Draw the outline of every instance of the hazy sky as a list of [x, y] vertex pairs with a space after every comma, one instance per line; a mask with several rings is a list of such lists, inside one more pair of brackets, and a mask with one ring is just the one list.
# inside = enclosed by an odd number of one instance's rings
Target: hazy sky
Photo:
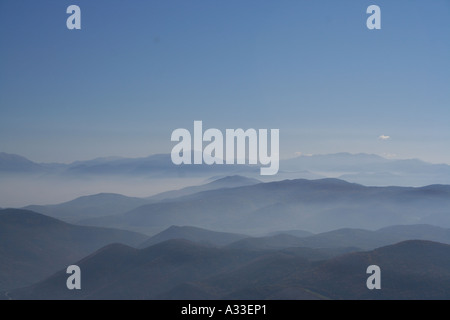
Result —
[[[394, 1], [303, 1], [265, 0], [102, 1], [31, 1], [0, 0], [0, 151], [19, 154], [36, 161], [73, 161], [113, 155], [134, 157], [170, 151], [174, 144], [170, 139], [171, 131], [181, 127], [192, 130], [194, 120], [203, 120], [204, 128], [280, 128], [281, 157], [290, 157], [297, 153], [367, 152], [401, 158], [415, 157], [434, 162], [450, 162], [450, 0]], [[80, 5], [82, 14], [82, 30], [66, 29], [66, 8], [72, 4]], [[366, 8], [373, 3], [381, 7], [381, 30], [368, 30]]]

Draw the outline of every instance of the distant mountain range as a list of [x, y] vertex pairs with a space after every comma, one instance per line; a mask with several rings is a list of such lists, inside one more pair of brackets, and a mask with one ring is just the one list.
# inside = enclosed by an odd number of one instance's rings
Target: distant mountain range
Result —
[[22, 173], [39, 172], [44, 170], [44, 167], [25, 158], [21, 156], [13, 154], [8, 154], [0, 151], [0, 173]]
[[133, 246], [143, 242], [147, 237], [140, 234], [128, 231], [72, 225], [28, 210], [5, 209], [0, 211], [0, 290], [9, 289], [29, 285], [52, 274], [63, 267], [88, 255], [108, 244], [115, 243], [122, 243]]
[[360, 228], [374, 230], [392, 225], [413, 224], [429, 224], [450, 228], [450, 185], [433, 185], [419, 188], [405, 187], [368, 187], [335, 179], [305, 180], [299, 179], [266, 183], [262, 183], [246, 186], [206, 191], [153, 203], [143, 205], [121, 214], [83, 220], [79, 222], [86, 225], [120, 228], [153, 234], [174, 225], [190, 225], [219, 231], [249, 234], [266, 233], [295, 228], [312, 232], [321, 232], [343, 228]]
[[112, 175], [127, 176], [135, 176], [151, 178], [189, 177], [209, 177], [215, 175], [231, 175], [243, 173], [255, 174], [259, 172], [259, 168], [254, 166], [238, 165], [222, 165], [218, 166], [200, 165], [173, 165], [170, 154], [159, 154], [141, 158], [124, 158], [116, 157], [98, 158], [93, 160], [83, 161], [76, 161], [70, 164], [50, 163], [35, 163], [21, 156], [2, 152], [0, 154], [0, 174], [32, 174], [44, 176], [60, 176], [64, 177], [77, 176], [108, 176]]
[[[90, 176], [197, 177], [206, 183], [142, 198], [130, 197], [114, 193], [102, 193], [80, 197], [70, 201], [53, 205], [35, 205], [20, 209], [0, 209], [0, 299], [450, 299], [450, 184], [432, 184], [421, 187], [381, 186], [366, 186], [334, 178], [310, 180], [302, 179], [262, 182], [257, 168], [250, 166], [231, 166], [224, 169], [207, 166], [173, 167], [166, 154], [137, 159], [103, 158], [69, 164], [37, 164], [19, 156], [0, 153], [0, 176], [8, 183], [14, 182], [16, 177], [60, 178], [77, 177], [89, 184]], [[344, 154], [305, 156], [283, 161], [281, 174], [276, 177], [303, 175], [344, 177], [350, 181], [359, 179], [381, 185], [394, 181], [414, 185], [419, 181], [446, 182], [449, 166], [429, 164], [418, 160], [389, 160], [374, 155]], [[65, 285], [65, 269], [70, 263], [82, 267], [83, 291], [68, 291]], [[365, 287], [366, 269], [369, 264], [378, 264], [382, 271], [382, 290], [371, 291]]]
[[190, 177], [199, 177], [226, 176], [238, 174], [267, 180], [296, 179], [302, 178], [309, 179], [315, 179], [327, 177], [340, 178], [350, 182], [356, 182], [364, 185], [383, 186], [395, 185], [400, 186], [421, 186], [433, 184], [450, 184], [450, 164], [432, 164], [416, 159], [395, 160], [369, 154], [358, 154], [342, 153], [321, 155], [303, 156], [280, 161], [280, 172], [274, 177], [260, 177], [258, 166], [238, 165], [185, 165], [177, 166], [172, 163], [169, 154], [160, 154], [142, 158], [120, 158], [116, 157], [102, 158], [86, 161], [77, 161], [70, 164], [59, 164], [55, 163], [45, 164], [35, 163], [21, 156], [4, 153], [0, 153], [0, 175], [28, 175], [33, 174], [46, 177], [97, 176], [135, 176], [151, 178]]
[[348, 181], [370, 186], [423, 186], [433, 184], [450, 184], [450, 165], [446, 164], [432, 164], [416, 159], [406, 159], [402, 160], [392, 159], [387, 159], [377, 155], [360, 153], [361, 154], [340, 153], [332, 154], [305, 156], [299, 156], [295, 158], [283, 161], [280, 165], [280, 168], [285, 171], [295, 172], [299, 170], [306, 170], [329, 177], [336, 177]]
[[[82, 290], [67, 290], [65, 285], [67, 277], [64, 269], [45, 280], [32, 286], [0, 293], [1, 298], [6, 299], [206, 299], [414, 299], [450, 299], [450, 246], [434, 242], [416, 240], [403, 242], [366, 252], [357, 252], [345, 254], [319, 261], [313, 261], [306, 257], [312, 253], [300, 250], [265, 252], [256, 252], [226, 248], [215, 248], [203, 246], [184, 240], [170, 240], [140, 250], [118, 244], [113, 244], [103, 248], [92, 255], [76, 263], [82, 270]], [[382, 289], [378, 290], [370, 290], [366, 288], [366, 268], [373, 263], [381, 268]]]

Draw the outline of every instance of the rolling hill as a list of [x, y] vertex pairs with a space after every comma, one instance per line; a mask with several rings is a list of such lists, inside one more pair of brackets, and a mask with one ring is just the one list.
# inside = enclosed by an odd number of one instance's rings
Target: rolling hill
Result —
[[[335, 249], [342, 249], [342, 252], [369, 250], [409, 240], [424, 240], [450, 244], [450, 229], [443, 228], [429, 225], [398, 225], [382, 228], [375, 231], [345, 228], [317, 234], [313, 234], [297, 230], [289, 231], [279, 231], [269, 235], [261, 237], [252, 237], [240, 234], [220, 232], [189, 226], [172, 226], [165, 230], [149, 238], [143, 243], [139, 245], [139, 248], [145, 248], [152, 245], [169, 240], [182, 239], [204, 245], [222, 247], [226, 246], [229, 248], [254, 251], [278, 251], [284, 249], [300, 248], [311, 249], [322, 249], [340, 252]], [[298, 233], [300, 236], [293, 235]]]
[[[237, 299], [371, 299], [439, 299], [448, 300], [450, 296], [450, 246], [434, 242], [415, 240], [391, 245], [367, 252], [356, 252], [343, 255], [306, 266], [295, 256], [283, 256], [284, 260], [271, 258], [253, 263], [237, 269], [231, 273], [217, 276], [200, 283], [195, 284], [196, 288], [202, 288], [204, 297], [214, 292], [221, 292], [214, 298]], [[369, 290], [366, 286], [367, 275], [366, 270], [368, 266], [375, 264], [381, 268], [381, 290]], [[176, 295], [177, 287], [164, 298], [175, 297], [179, 299], [184, 297]], [[187, 291], [184, 299], [190, 295]], [[269, 270], [273, 272], [268, 277]]]
[[425, 240], [438, 242], [446, 244], [450, 244], [450, 229], [443, 228], [429, 225], [397, 225], [383, 228], [375, 231], [345, 228], [317, 234], [309, 236], [298, 237], [287, 234], [281, 232], [271, 236], [259, 237], [251, 237], [239, 240], [228, 245], [229, 247], [250, 250], [278, 250], [284, 248], [296, 247], [319, 248], [348, 248], [352, 247], [358, 250], [368, 250], [397, 243], [408, 240]]
[[80, 259], [106, 245], [112, 243], [123, 243], [134, 247], [145, 240], [146, 236], [128, 231], [72, 225], [28, 210], [10, 209], [0, 210], [0, 289], [4, 290], [29, 285], [50, 275], [62, 268]]
[[[3, 293], [2, 299], [125, 299], [237, 299], [254, 300], [275, 299], [450, 299], [450, 245], [420, 240], [407, 241], [370, 251], [349, 253], [318, 261], [309, 259], [305, 250], [295, 251], [254, 252], [248, 251], [206, 247], [183, 240], [170, 240], [141, 250], [117, 244], [107, 246], [77, 263], [82, 271], [82, 290], [67, 290], [65, 284], [67, 276], [63, 270], [41, 282], [29, 287]], [[381, 290], [369, 290], [366, 286], [367, 275], [366, 268], [374, 263], [381, 268]]]
[[169, 240], [182, 239], [205, 245], [220, 246], [224, 246], [234, 242], [248, 237], [248, 236], [239, 234], [220, 232], [212, 231], [195, 227], [185, 226], [181, 227], [177, 226], [172, 226], [167, 229], [151, 237], [139, 246], [139, 248], [145, 248], [161, 242]]
[[83, 196], [67, 202], [51, 205], [32, 205], [24, 207], [23, 209], [30, 210], [68, 222], [73, 223], [79, 223], [83, 224], [83, 221], [92, 218], [118, 215], [144, 205], [158, 202], [162, 200], [184, 196], [193, 194], [198, 192], [218, 189], [252, 185], [260, 183], [259, 180], [248, 178], [241, 176], [235, 175], [218, 179], [202, 185], [183, 188], [184, 189], [165, 192], [146, 198], [129, 197], [120, 194], [106, 193], [102, 193], [93, 195]]
[[297, 237], [305, 237], [314, 235], [311, 232], [303, 230], [283, 230], [279, 231], [271, 232], [265, 235], [266, 236], [274, 236], [280, 234], [285, 234]]
[[[411, 240], [365, 252], [352, 253], [331, 259], [313, 268], [307, 272], [292, 274], [288, 283], [299, 284], [324, 296], [335, 299], [441, 299], [446, 300], [450, 299], [450, 245], [420, 240]], [[368, 276], [365, 272], [368, 265], [378, 265], [381, 270], [381, 290], [367, 290], [365, 283]]]
[[392, 225], [411, 224], [429, 224], [450, 227], [450, 186], [437, 185], [418, 188], [406, 187], [367, 187], [335, 179], [306, 180], [300, 179], [258, 184], [247, 186], [208, 191], [142, 206], [120, 215], [109, 217], [90, 219], [82, 222], [88, 225], [115, 227], [149, 233], [161, 231], [173, 225], [193, 225], [203, 228], [227, 232], [235, 232], [247, 234], [269, 233], [279, 230], [296, 228], [316, 233], [342, 228], [359, 228], [373, 230]]
[[199, 186], [194, 186], [188, 187], [178, 190], [169, 191], [165, 192], [149, 197], [149, 199], [157, 201], [159, 200], [170, 199], [176, 198], [193, 194], [200, 192], [219, 189], [245, 186], [254, 185], [262, 182], [258, 180], [237, 175], [232, 176], [227, 176]]
[[59, 204], [51, 205], [32, 205], [22, 208], [28, 210], [29, 210], [69, 222], [77, 223], [85, 219], [120, 214], [126, 212], [135, 208], [152, 202], [151, 200], [147, 199], [123, 196], [119, 194], [103, 193], [89, 196], [83, 196], [70, 201]]
[[77, 263], [83, 272], [82, 285], [82, 290], [69, 291], [66, 287], [67, 274], [62, 270], [44, 281], [30, 287], [9, 292], [8, 296], [14, 299], [154, 299], [160, 294], [186, 281], [193, 281], [222, 272], [227, 272], [235, 266], [244, 264], [256, 255], [233, 250], [211, 248], [189, 242], [185, 240], [170, 240], [141, 250], [118, 244], [109, 245]]

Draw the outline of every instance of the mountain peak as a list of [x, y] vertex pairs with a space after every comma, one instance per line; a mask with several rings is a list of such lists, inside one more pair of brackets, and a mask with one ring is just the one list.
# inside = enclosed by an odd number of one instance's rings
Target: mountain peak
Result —
[[234, 185], [236, 184], [241, 186], [246, 185], [256, 184], [262, 182], [260, 180], [239, 175], [233, 175], [231, 176], [227, 176], [220, 178], [217, 179], [209, 183], [210, 185], [213, 184]]
[[19, 155], [6, 153], [4, 152], [0, 152], [0, 171], [13, 172], [28, 172], [37, 171], [43, 169], [40, 165], [24, 157]]

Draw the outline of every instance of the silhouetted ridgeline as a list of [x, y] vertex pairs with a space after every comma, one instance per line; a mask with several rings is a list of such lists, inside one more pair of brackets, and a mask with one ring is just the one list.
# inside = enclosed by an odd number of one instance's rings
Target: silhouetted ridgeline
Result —
[[[62, 270], [46, 280], [30, 287], [9, 292], [8, 297], [15, 299], [450, 299], [450, 246], [434, 242], [414, 240], [384, 247], [372, 251], [350, 253], [319, 262], [312, 262], [301, 252], [290, 251], [256, 252], [225, 248], [214, 248], [202, 246], [185, 240], [171, 240], [140, 250], [117, 244], [108, 246], [77, 263], [83, 271], [83, 290], [69, 290], [65, 287], [66, 275]], [[382, 274], [382, 290], [369, 290], [366, 286], [366, 267], [372, 264], [380, 266]]]
[[31, 211], [14, 209], [5, 209], [0, 211], [0, 290], [10, 289], [32, 284], [46, 277], [108, 244], [117, 242], [135, 246], [144, 241], [146, 236], [136, 233], [127, 231], [93, 227], [75, 226]]

